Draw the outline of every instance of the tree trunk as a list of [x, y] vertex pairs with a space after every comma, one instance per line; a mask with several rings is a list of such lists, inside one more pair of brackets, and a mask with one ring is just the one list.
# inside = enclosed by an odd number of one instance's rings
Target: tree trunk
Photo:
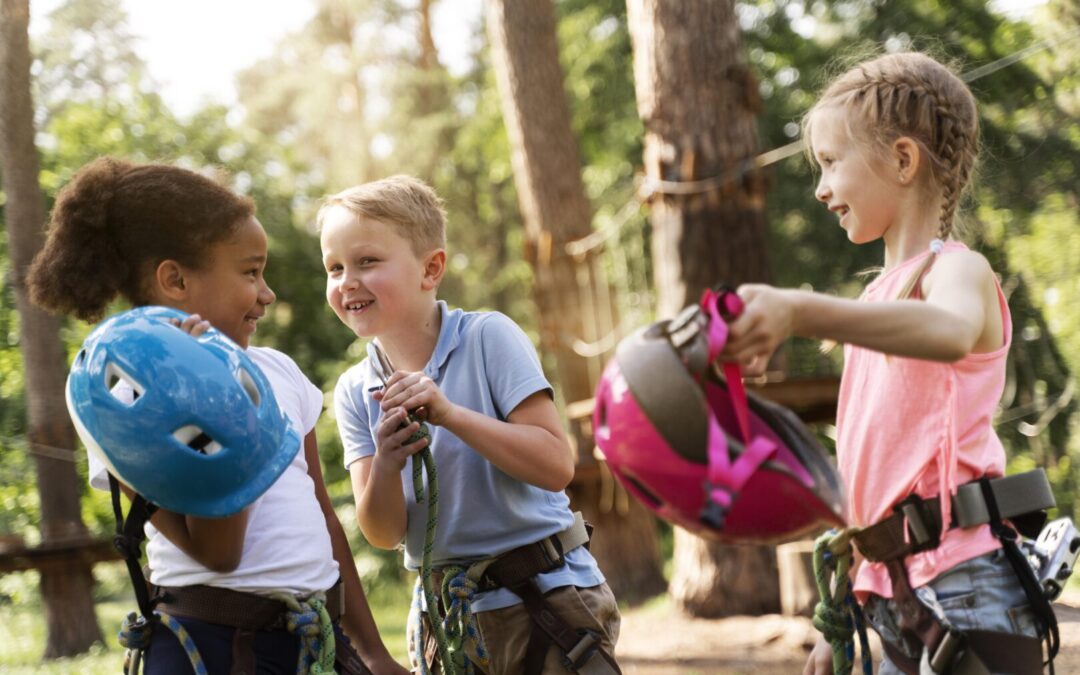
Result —
[[[32, 450], [42, 446], [69, 449], [75, 448], [74, 433], [67, 414], [64, 396], [66, 357], [59, 335], [59, 321], [29, 304], [25, 282], [27, 268], [43, 242], [44, 207], [38, 179], [39, 163], [34, 142], [33, 108], [31, 96], [28, 33], [29, 9], [27, 0], [0, 0], [0, 173], [6, 197], [5, 218], [20, 328], [20, 342], [25, 364], [28, 439]], [[41, 586], [47, 629], [46, 658], [70, 656], [84, 651], [101, 638], [91, 595], [93, 580], [90, 565], [75, 559], [68, 563], [58, 563], [41, 569]], [[44, 543], [68, 539], [86, 539], [87, 533], [79, 512], [82, 486], [75, 469], [73, 450], [70, 456], [53, 452], [34, 454], [41, 507], [41, 535]]]
[[[598, 359], [583, 357], [572, 348], [575, 337], [589, 339], [598, 314], [604, 315], [604, 325], [613, 326], [611, 306], [586, 305], [584, 299], [606, 297], [608, 283], [596, 263], [597, 249], [576, 260], [567, 253], [565, 244], [591, 234], [591, 210], [581, 178], [577, 142], [572, 130], [557, 47], [554, 10], [551, 0], [511, 1], [487, 0], [487, 22], [497, 82], [501, 94], [504, 118], [513, 151], [514, 176], [526, 230], [527, 256], [534, 271], [534, 296], [538, 311], [542, 352], [555, 356], [557, 380], [566, 403], [590, 399], [599, 374]], [[607, 532], [594, 554], [615, 592], [661, 590], [664, 586], [653, 519], [642, 509], [628, 510], [625, 515], [601, 512], [592, 496], [594, 486], [588, 481], [575, 488], [575, 503], [590, 520], [604, 519]], [[577, 443], [579, 453], [591, 452], [591, 444]]]
[[[756, 82], [744, 60], [733, 0], [627, 0], [628, 16], [634, 51], [634, 72], [639, 114], [645, 125], [644, 167], [651, 184], [660, 186], [652, 199], [653, 263], [658, 296], [658, 315], [668, 318], [699, 298], [703, 290], [720, 282], [731, 284], [767, 280], [763, 177], [754, 172], [723, 184], [708, 181], [674, 190], [657, 181], [686, 183], [721, 176], [757, 152], [756, 113], [760, 105]], [[758, 614], [779, 610], [779, 589], [773, 548], [717, 546], [677, 529], [675, 543], [675, 564], [670, 590], [677, 605], [692, 615], [712, 617], [735, 614]]]

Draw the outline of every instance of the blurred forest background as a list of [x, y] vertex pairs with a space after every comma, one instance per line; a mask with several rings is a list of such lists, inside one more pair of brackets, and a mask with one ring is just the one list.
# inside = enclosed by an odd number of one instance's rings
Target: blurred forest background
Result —
[[[325, 307], [323, 270], [312, 224], [320, 197], [350, 185], [396, 173], [414, 174], [431, 183], [447, 203], [450, 269], [440, 294], [454, 307], [501, 310], [520, 323], [541, 347], [546, 337], [593, 356], [608, 354], [614, 337], [658, 317], [647, 191], [642, 169], [645, 132], [635, 99], [631, 29], [625, 0], [554, 0], [559, 58], [580, 165], [564, 169], [580, 173], [618, 321], [608, 333], [581, 335], [540, 322], [530, 252], [488, 33], [479, 20], [469, 70], [458, 77], [445, 68], [431, 36], [432, 6], [454, 0], [318, 0], [314, 17], [276, 45], [270, 56], [237, 75], [237, 106], [210, 105], [181, 116], [168, 108], [140, 60], [120, 0], [68, 0], [48, 15], [48, 28], [31, 44], [35, 137], [46, 209], [77, 168], [103, 154], [219, 171], [235, 189], [253, 197], [271, 240], [268, 279], [280, 298], [260, 325], [257, 342], [286, 351], [329, 396], [339, 373], [364, 355], [363, 345]], [[744, 56], [755, 83], [758, 152], [787, 145], [798, 138], [800, 117], [841, 59], [910, 48], [928, 50], [978, 78], [971, 84], [981, 107], [985, 147], [975, 195], [964, 211], [969, 243], [988, 256], [999, 273], [1016, 323], [1006, 392], [996, 423], [1015, 471], [1042, 466], [1052, 478], [1061, 513], [1080, 518], [1080, 442], [1075, 388], [1080, 362], [1080, 89], [1080, 4], [1075, 0], [1052, 0], [1020, 15], [1007, 15], [979, 0], [748, 0], [733, 4]], [[92, 536], [105, 537], [114, 528], [107, 495], [85, 487], [86, 453], [28, 444], [26, 378], [6, 228], [0, 231], [0, 537], [9, 547], [33, 547], [43, 540], [35, 455], [73, 463], [81, 478], [81, 517]], [[774, 283], [856, 296], [866, 279], [859, 274], [881, 263], [880, 246], [853, 247], [812, 193], [815, 175], [800, 152], [754, 174], [763, 178], [769, 276]], [[371, 550], [354, 531], [351, 494], [332, 417], [326, 413], [318, 426], [324, 470], [370, 590], [405, 588], [398, 555]], [[813, 343], [794, 342], [777, 359], [778, 379], [838, 375], [840, 350], [823, 355]], [[33, 599], [20, 574], [0, 578], [0, 612]], [[70, 358], [91, 326], [65, 320], [60, 331]], [[661, 555], [670, 576], [671, 536], [659, 523]], [[553, 354], [544, 351], [545, 367], [559, 380]], [[980, 75], [977, 69], [990, 63], [1002, 67]], [[564, 411], [579, 402], [561, 399]]]

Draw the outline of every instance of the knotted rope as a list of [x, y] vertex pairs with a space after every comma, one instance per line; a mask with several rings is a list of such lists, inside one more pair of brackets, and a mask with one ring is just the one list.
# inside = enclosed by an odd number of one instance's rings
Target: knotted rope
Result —
[[847, 528], [841, 531], [831, 530], [820, 536], [815, 543], [813, 557], [814, 575], [820, 599], [814, 610], [813, 624], [823, 635], [832, 647], [834, 675], [847, 675], [852, 672], [854, 656], [854, 634], [858, 631], [863, 674], [872, 675], [872, 666], [866, 629], [861, 611], [854, 599], [849, 574], [853, 560], [851, 540], [859, 528]]
[[317, 594], [302, 600], [290, 594], [278, 593], [271, 596], [286, 605], [285, 624], [287, 631], [300, 638], [301, 646], [297, 666], [297, 675], [322, 675], [335, 673], [334, 665], [336, 654], [336, 648], [333, 624], [322, 598]]
[[476, 575], [471, 567], [467, 570], [461, 567], [452, 567], [445, 570], [442, 587], [442, 595], [446, 612], [444, 627], [451, 656], [466, 675], [473, 673], [473, 664], [486, 667], [489, 663], [489, 657], [472, 610], [472, 602], [479, 587]]

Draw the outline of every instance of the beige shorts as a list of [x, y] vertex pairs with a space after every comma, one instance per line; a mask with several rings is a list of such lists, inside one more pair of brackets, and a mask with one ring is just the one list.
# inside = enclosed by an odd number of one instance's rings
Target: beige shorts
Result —
[[[607, 584], [603, 583], [594, 587], [582, 588], [570, 586], [556, 589], [545, 596], [545, 600], [570, 627], [592, 630], [600, 637], [602, 649], [613, 656], [620, 629], [621, 618], [615, 598]], [[506, 608], [476, 613], [477, 624], [489, 656], [488, 666], [477, 668], [488, 675], [517, 675], [523, 671], [523, 662], [532, 629], [532, 621], [523, 604], [517, 604]], [[548, 650], [542, 674], [564, 674], [569, 672], [562, 664], [560, 651], [556, 646]], [[437, 651], [432, 631], [428, 628], [425, 632], [426, 652], [430, 664]], [[411, 633], [408, 637], [410, 661], [415, 672], [418, 665], [415, 661], [414, 637]], [[437, 668], [431, 672], [442, 672]]]

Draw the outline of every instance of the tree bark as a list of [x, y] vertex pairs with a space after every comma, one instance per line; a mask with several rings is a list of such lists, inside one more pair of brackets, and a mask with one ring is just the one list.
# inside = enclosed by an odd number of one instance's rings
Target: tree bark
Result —
[[[0, 0], [0, 174], [6, 196], [5, 219], [20, 328], [20, 342], [25, 364], [28, 438], [32, 451], [40, 447], [74, 449], [75, 440], [64, 399], [66, 356], [59, 335], [59, 321], [30, 304], [25, 283], [27, 268], [43, 242], [44, 206], [38, 179], [39, 163], [36, 149], [30, 79], [31, 60], [28, 36], [29, 0]], [[74, 557], [71, 562], [52, 564], [41, 569], [41, 586], [47, 629], [46, 658], [70, 656], [84, 651], [101, 638], [91, 595], [93, 580], [90, 566]], [[80, 512], [81, 483], [76, 472], [73, 449], [68, 457], [64, 452], [34, 453], [41, 508], [41, 532], [43, 543], [88, 537]]]
[[[541, 349], [545, 355], [554, 355], [557, 378], [565, 402], [571, 403], [591, 398], [602, 361], [580, 355], [573, 348], [574, 338], [595, 339], [596, 316], [603, 315], [603, 325], [613, 327], [611, 304], [600, 306], [586, 299], [604, 297], [609, 287], [596, 260], [596, 249], [575, 260], [566, 251], [566, 244], [591, 233], [591, 210], [580, 174], [580, 159], [570, 117], [558, 55], [554, 10], [551, 0], [487, 0], [487, 25], [505, 122], [512, 147], [515, 182], [526, 231], [527, 255], [534, 272], [534, 296], [539, 314]], [[600, 512], [593, 494], [596, 486], [587, 481], [575, 487], [575, 505], [591, 520], [603, 520], [607, 531], [599, 536], [595, 555], [616, 594], [664, 588], [653, 518], [641, 508], [621, 514]], [[577, 443], [579, 453], [591, 451], [591, 444]]]
[[[691, 182], [722, 176], [757, 151], [756, 114], [760, 105], [756, 81], [744, 59], [733, 0], [627, 0], [628, 16], [634, 52], [634, 74], [639, 114], [645, 125], [644, 167], [649, 181]], [[723, 184], [701, 183], [689, 190], [659, 189], [652, 198], [653, 264], [658, 296], [658, 315], [668, 318], [699, 298], [703, 290], [720, 282], [733, 284], [768, 280], [764, 211], [765, 182], [758, 173], [750, 173]], [[779, 587], [773, 548], [718, 546], [677, 529], [671, 594], [677, 605], [693, 616], [711, 617], [735, 614], [758, 614], [779, 610]]]

